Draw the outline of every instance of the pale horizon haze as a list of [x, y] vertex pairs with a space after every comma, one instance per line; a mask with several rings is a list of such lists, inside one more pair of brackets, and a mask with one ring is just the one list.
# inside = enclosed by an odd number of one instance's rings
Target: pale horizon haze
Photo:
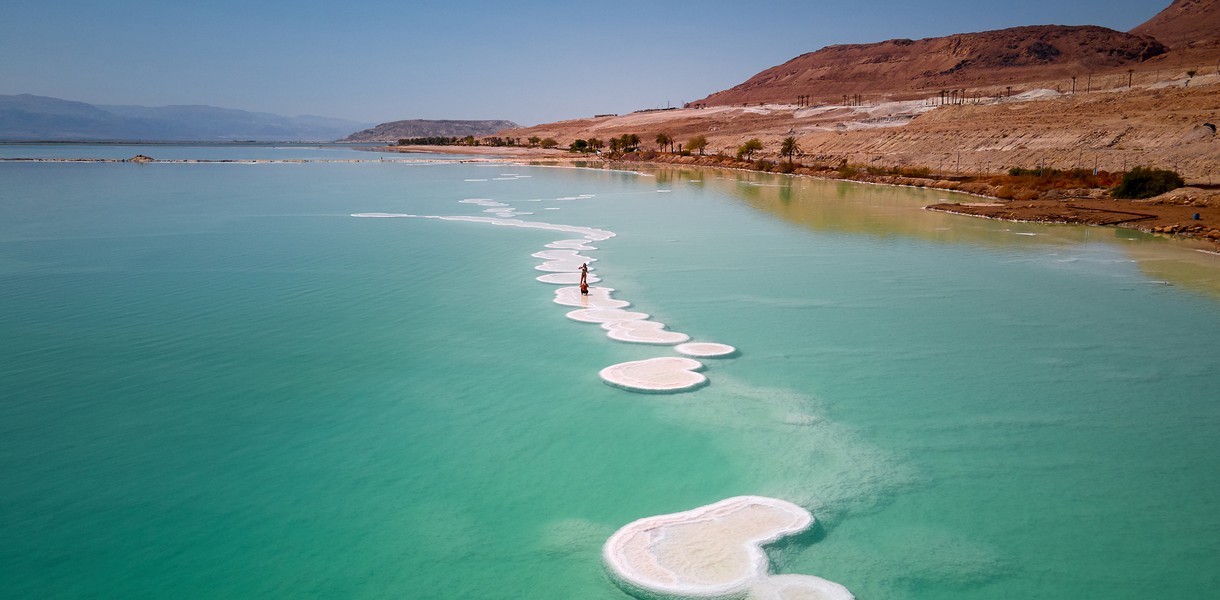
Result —
[[1169, 0], [979, 1], [968, 3], [934, 0], [900, 3], [865, 0], [849, 3], [779, 1], [764, 5], [738, 2], [662, 3], [630, 1], [611, 3], [539, 2], [401, 2], [357, 1], [341, 5], [323, 2], [232, 2], [176, 3], [147, 1], [91, 2], [10, 2], [0, 8], [0, 94], [32, 94], [100, 104], [161, 105], [200, 104], [293, 116], [308, 114], [374, 123], [404, 119], [508, 119], [523, 125], [682, 104], [738, 84], [758, 72], [827, 45], [876, 42], [896, 38], [921, 38], [1039, 24], [1098, 25], [1126, 32], [1169, 6]]

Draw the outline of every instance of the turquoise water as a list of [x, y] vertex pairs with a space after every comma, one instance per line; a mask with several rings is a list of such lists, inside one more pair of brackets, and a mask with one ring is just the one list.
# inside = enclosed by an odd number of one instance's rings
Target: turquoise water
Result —
[[[740, 494], [776, 495], [813, 510], [820, 523], [813, 535], [773, 550], [775, 571], [823, 576], [867, 599], [1208, 597], [1220, 583], [1220, 463], [1217, 353], [1220, 327], [1220, 262], [1187, 246], [1111, 229], [1009, 224], [921, 211], [942, 193], [714, 171], [651, 170], [642, 174], [523, 166], [452, 164], [165, 165], [0, 163], [0, 597], [223, 598], [235, 597], [626, 598], [601, 570], [599, 547], [618, 527], [641, 517], [684, 510]], [[710, 385], [693, 393], [641, 396], [603, 385], [596, 372], [618, 362], [673, 354], [670, 349], [613, 342], [598, 327], [566, 320], [529, 254], [571, 234], [430, 219], [358, 219], [360, 212], [487, 216], [465, 198], [491, 198], [532, 214], [521, 219], [603, 228], [619, 234], [590, 253], [604, 285], [677, 331], [742, 349], [739, 358], [707, 361]]]
[[221, 144], [205, 145], [173, 144], [91, 144], [87, 145], [43, 143], [39, 144], [0, 144], [0, 158], [85, 159], [103, 159], [122, 160], [141, 154], [160, 160], [308, 160], [312, 161], [333, 160], [376, 160], [380, 158], [400, 160], [407, 158], [441, 158], [441, 155], [388, 153], [369, 150], [355, 151], [350, 146], [331, 144], [292, 144], [286, 145], [264, 144]]

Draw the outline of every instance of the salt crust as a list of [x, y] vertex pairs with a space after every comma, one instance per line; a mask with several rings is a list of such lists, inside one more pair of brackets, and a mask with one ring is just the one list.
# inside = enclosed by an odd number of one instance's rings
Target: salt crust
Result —
[[693, 342], [678, 345], [674, 348], [678, 353], [689, 356], [702, 357], [721, 357], [730, 355], [736, 353], [736, 348], [730, 345], [710, 342]]
[[580, 309], [568, 312], [565, 316], [572, 320], [589, 323], [604, 323], [635, 320], [642, 320], [650, 317], [647, 313], [628, 311], [616, 308], [588, 308], [586, 309]]
[[[566, 249], [586, 251], [593, 250], [597, 250], [597, 248], [587, 244], [588, 240], [582, 239], [567, 239], [565, 240], [558, 240], [548, 244], [544, 247], [558, 249]], [[518, 213], [522, 214], [526, 213]]]
[[496, 201], [491, 199], [481, 198], [471, 198], [460, 200], [459, 203], [473, 204], [485, 207], [508, 207], [509, 204]]
[[691, 338], [687, 334], [664, 330], [665, 324], [653, 321], [622, 321], [604, 323], [601, 327], [607, 331], [607, 336], [618, 341], [647, 344], [668, 345], [679, 344], [687, 341]]
[[854, 596], [842, 585], [819, 577], [806, 575], [773, 575], [763, 579], [751, 587], [748, 597], [751, 600], [854, 600]]
[[808, 529], [814, 522], [813, 516], [801, 507], [783, 500], [758, 496], [738, 496], [688, 511], [639, 519], [621, 528], [610, 537], [603, 547], [603, 560], [615, 581], [629, 591], [641, 590], [649, 593], [684, 598], [741, 598], [747, 596], [761, 600], [799, 599], [822, 600], [850, 600], [854, 597], [841, 585], [814, 576], [791, 575], [771, 576], [768, 571], [769, 561], [762, 547], [779, 539]]
[[583, 308], [625, 308], [631, 306], [630, 302], [611, 298], [609, 294], [615, 290], [611, 288], [590, 286], [588, 295], [581, 295], [578, 287], [564, 287], [556, 290], [554, 302], [561, 305]]
[[[537, 281], [544, 283], [563, 285], [575, 285], [579, 283], [580, 277], [580, 272], [558, 272], [536, 277]], [[592, 284], [600, 282], [600, 278], [590, 272], [587, 277], [587, 283]]]
[[580, 262], [587, 263], [596, 262], [597, 259], [580, 255], [576, 250], [568, 249], [551, 249], [534, 253], [531, 256], [535, 258], [541, 258], [549, 260], [576, 260]]
[[557, 231], [582, 235], [592, 241], [603, 241], [615, 237], [613, 232], [589, 227], [573, 226], [521, 220], [474, 216], [448, 216], [418, 215], [398, 213], [352, 213], [351, 217], [398, 218], [417, 218], [484, 223], [495, 225]]
[[706, 377], [696, 371], [703, 368], [702, 363], [692, 359], [680, 357], [660, 357], [650, 359], [620, 363], [604, 368], [598, 374], [607, 384], [631, 391], [660, 393], [685, 391], [704, 385], [707, 381]]
[[603, 241], [615, 237], [613, 232], [589, 227], [573, 226], [530, 221], [524, 221], [517, 219], [506, 219], [472, 216], [421, 216], [418, 218], [427, 218], [451, 221], [460, 221], [486, 223], [495, 225], [558, 231], [582, 235], [593, 241]]

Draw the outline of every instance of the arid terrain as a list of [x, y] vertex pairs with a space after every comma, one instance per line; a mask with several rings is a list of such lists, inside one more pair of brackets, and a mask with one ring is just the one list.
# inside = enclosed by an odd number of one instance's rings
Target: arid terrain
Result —
[[[996, 200], [930, 207], [934, 209], [997, 218], [1118, 225], [1215, 241], [1220, 238], [1220, 56], [1220, 0], [1178, 0], [1128, 34], [1098, 27], [1033, 26], [943, 37], [824, 48], [762, 72], [747, 81], [681, 108], [594, 117], [500, 131], [497, 137], [519, 141], [552, 138], [562, 149], [578, 139], [607, 141], [625, 135], [638, 135], [643, 149], [613, 159], [738, 168], [769, 168], [781, 162], [781, 141], [792, 136], [800, 148], [789, 170], [799, 174], [963, 191]], [[1107, 189], [1062, 189], [1052, 186], [1016, 188], [994, 181], [1013, 168], [1121, 172], [1139, 165], [1178, 171], [1190, 187], [1141, 202], [1111, 200]], [[755, 137], [763, 144], [752, 161], [733, 160], [739, 146]], [[515, 157], [561, 159], [563, 151], [511, 148]], [[708, 142], [702, 151], [678, 153], [684, 143], [701, 136]], [[506, 154], [506, 148], [447, 148], [451, 151]], [[657, 144], [658, 134], [667, 136], [673, 144]], [[434, 146], [401, 150], [436, 151]]]
[[681, 108], [572, 120], [503, 131], [497, 135], [521, 139], [554, 138], [563, 148], [576, 139], [607, 139], [626, 134], [639, 134], [645, 149], [654, 148], [657, 134], [668, 134], [679, 145], [701, 134], [709, 141], [705, 152], [730, 154], [751, 137], [763, 141], [762, 157], [778, 158], [781, 139], [796, 137], [805, 162], [841, 162], [892, 167], [918, 165], [944, 172], [996, 173], [1015, 167], [1085, 168], [1117, 171], [1141, 164], [1178, 170], [1189, 182], [1220, 182], [1220, 152], [1214, 129], [1220, 121], [1220, 0], [1179, 0], [1128, 34], [1097, 27], [1035, 26], [914, 41], [896, 40], [874, 44], [829, 47], [766, 70], [748, 81]]

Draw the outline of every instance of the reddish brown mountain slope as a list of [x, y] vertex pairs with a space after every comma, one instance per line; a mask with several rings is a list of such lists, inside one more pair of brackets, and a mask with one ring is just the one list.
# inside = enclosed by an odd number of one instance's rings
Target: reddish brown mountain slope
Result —
[[1220, 0], [1175, 0], [1171, 5], [1143, 24], [1131, 30], [1132, 34], [1153, 37], [1175, 50], [1188, 46], [1214, 45], [1220, 42]]
[[1136, 64], [1166, 52], [1167, 48], [1155, 39], [1094, 26], [1049, 26], [1022, 27], [917, 40], [900, 39], [870, 44], [829, 46], [759, 73], [742, 84], [695, 102], [711, 105], [774, 103], [795, 103], [800, 95], [810, 95], [814, 103], [841, 100], [843, 95], [926, 94], [938, 89], [956, 89], [1040, 80], [1054, 80]]

